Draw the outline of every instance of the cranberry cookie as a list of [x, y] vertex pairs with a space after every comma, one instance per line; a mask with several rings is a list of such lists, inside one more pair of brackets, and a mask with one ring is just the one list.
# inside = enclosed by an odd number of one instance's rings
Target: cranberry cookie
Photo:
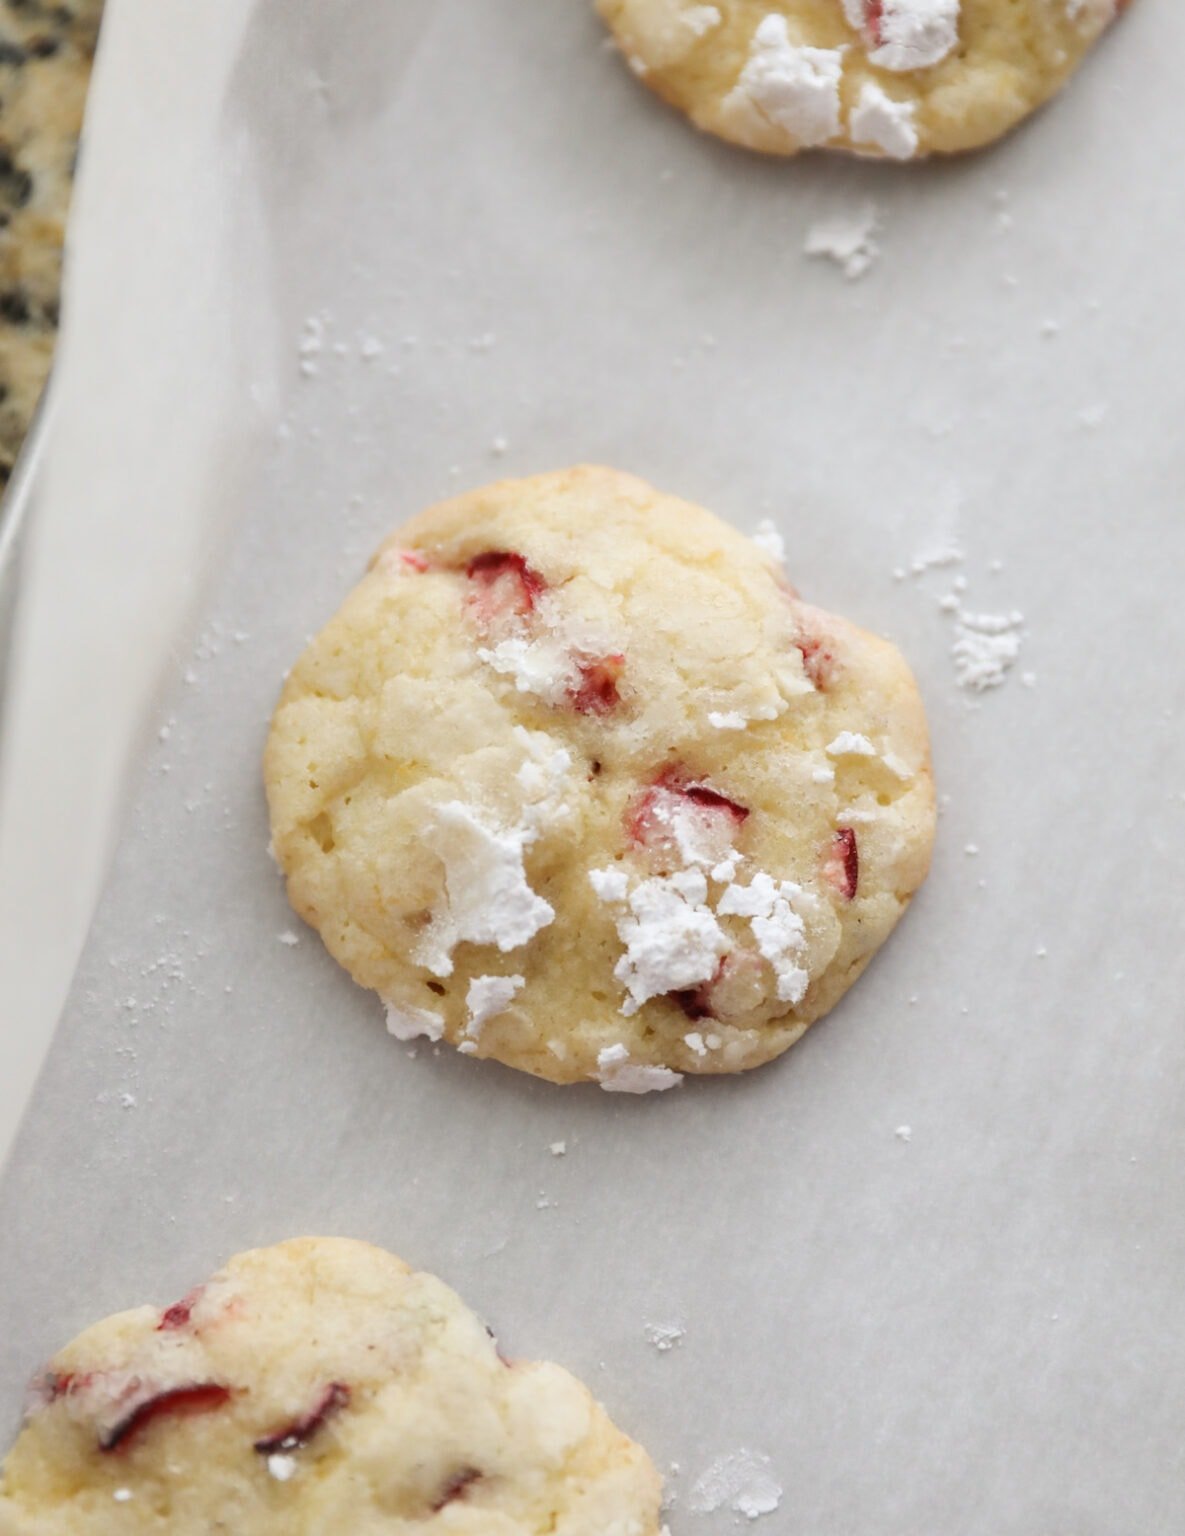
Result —
[[240, 1255], [212, 1280], [163, 1312], [146, 1306], [93, 1326], [59, 1353], [33, 1387], [27, 1422], [0, 1476], [0, 1531], [6, 1536], [201, 1536], [223, 1531], [240, 1536], [298, 1533], [503, 1533], [507, 1536], [657, 1536], [660, 1481], [647, 1455], [617, 1430], [583, 1386], [556, 1365], [506, 1362], [482, 1323], [439, 1281], [366, 1244], [342, 1240], [304, 1239]]
[[681, 1073], [731, 1073], [777, 1057], [845, 992], [895, 924], [926, 874], [935, 823], [925, 715], [908, 668], [894, 647], [798, 600], [773, 556], [708, 513], [609, 469], [584, 468], [485, 488], [425, 511], [384, 546], [363, 581], [289, 674], [272, 724], [265, 769], [274, 844], [293, 905], [355, 979], [383, 997], [392, 1034], [428, 1037], [561, 1083], [593, 1078], [612, 1090], [638, 1091], [675, 1085]]
[[787, 156], [814, 145], [841, 148], [863, 155], [901, 159], [973, 149], [997, 139], [1056, 93], [1128, 0], [714, 0], [596, 0], [634, 72], [702, 128], [748, 148]]

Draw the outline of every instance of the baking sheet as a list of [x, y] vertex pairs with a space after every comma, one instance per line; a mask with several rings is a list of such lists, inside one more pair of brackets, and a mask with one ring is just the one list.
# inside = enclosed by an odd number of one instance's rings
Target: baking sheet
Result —
[[[115, 2], [88, 149], [47, 520], [60, 541], [84, 483], [104, 505], [154, 490], [195, 542], [226, 550], [196, 642], [180, 645], [144, 751], [121, 845], [49, 1063], [0, 1188], [0, 1376], [6, 1425], [16, 1425], [24, 1376], [80, 1325], [127, 1304], [171, 1300], [233, 1251], [309, 1230], [367, 1237], [444, 1276], [495, 1326], [508, 1352], [557, 1358], [584, 1377], [673, 1475], [675, 1536], [730, 1528], [740, 1516], [691, 1512], [687, 1489], [715, 1457], [743, 1446], [765, 1455], [785, 1494], [763, 1526], [793, 1536], [1146, 1536], [1185, 1524], [1180, 1455], [1185, 1386], [1180, 917], [1185, 855], [1182, 556], [1181, 199], [1156, 157], [1185, 127], [1176, 78], [1185, 11], [1138, 4], [1059, 105], [995, 152], [956, 164], [898, 170], [823, 160], [768, 164], [699, 138], [648, 98], [609, 52], [583, 0], [212, 4], [200, 23], [179, 0], [144, 9]], [[703, 502], [747, 529], [772, 516], [804, 593], [898, 639], [916, 668], [930, 711], [944, 809], [933, 877], [893, 942], [829, 1020], [772, 1068], [636, 1101], [547, 1084], [385, 1037], [380, 1010], [292, 920], [270, 861], [257, 762], [281, 674], [389, 528], [433, 497], [465, 485], [585, 459], [608, 461]], [[157, 250], [128, 251], [118, 294], [99, 281], [124, 210], [139, 217], [134, 113], [103, 104], [155, 97], [154, 135], [219, 175], [214, 205], [161, 182], [153, 218], [209, 275], [199, 302], [176, 290]], [[969, 610], [1025, 614], [1024, 654], [1002, 688], [976, 697], [954, 683], [951, 616], [939, 604], [959, 576]], [[858, 283], [801, 253], [810, 226], [872, 198], [881, 210], [880, 258]], [[96, 353], [137, 293], [136, 334], [155, 333], [151, 383], [117, 374], [95, 406]], [[912, 561], [953, 540], [966, 558], [913, 575]], [[88, 403], [123, 434], [116, 454], [86, 422]], [[686, 1329], [665, 1353], [646, 1342], [648, 1323]]]

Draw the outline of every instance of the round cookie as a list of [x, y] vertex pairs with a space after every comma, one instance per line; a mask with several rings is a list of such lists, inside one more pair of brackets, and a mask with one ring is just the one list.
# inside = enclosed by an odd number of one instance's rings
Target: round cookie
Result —
[[608, 469], [583, 468], [487, 487], [425, 511], [383, 547], [365, 578], [289, 674], [273, 721], [264, 762], [274, 849], [294, 906], [359, 983], [381, 994], [395, 1036], [451, 1040], [458, 1048], [562, 1083], [592, 1078], [614, 1090], [672, 1087], [683, 1073], [735, 1072], [777, 1057], [844, 993], [897, 921], [927, 871], [935, 822], [925, 717], [908, 667], [894, 647], [798, 600], [771, 554], [703, 510]]
[[814, 145], [843, 149], [865, 156], [904, 159], [975, 149], [1000, 137], [1056, 93], [1128, 0], [712, 0], [596, 0], [633, 71], [700, 127], [736, 144], [772, 154], [791, 155]]
[[5, 1536], [204, 1536], [219, 1530], [242, 1536], [324, 1536], [327, 1532], [430, 1536], [657, 1536], [661, 1481], [645, 1453], [616, 1429], [583, 1386], [556, 1365], [506, 1362], [488, 1331], [449, 1288], [379, 1249], [347, 1240], [307, 1238], [239, 1255], [214, 1278], [165, 1311], [143, 1306], [91, 1327], [57, 1355], [32, 1387], [28, 1418], [0, 1476], [0, 1531]]

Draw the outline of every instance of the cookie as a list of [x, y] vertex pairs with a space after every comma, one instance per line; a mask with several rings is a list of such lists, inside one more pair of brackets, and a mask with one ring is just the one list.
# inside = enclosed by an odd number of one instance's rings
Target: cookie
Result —
[[294, 906], [356, 980], [382, 996], [391, 1032], [402, 1040], [425, 1036], [560, 1083], [591, 1079], [623, 1092], [673, 1087], [684, 1073], [733, 1073], [777, 1057], [842, 996], [897, 921], [927, 871], [935, 823], [924, 710], [906, 664], [892, 646], [798, 599], [773, 555], [704, 511], [609, 469], [582, 468], [477, 490], [422, 513], [382, 548], [363, 581], [289, 674], [272, 725], [264, 762], [274, 848]]
[[347, 1240], [307, 1238], [239, 1255], [210, 1281], [164, 1311], [142, 1306], [91, 1327], [57, 1355], [33, 1385], [27, 1420], [0, 1476], [0, 1532], [5, 1536], [208, 1536], [217, 1530], [252, 1536], [340, 1533], [476, 1533], [510, 1536], [657, 1536], [660, 1481], [646, 1453], [620, 1433], [582, 1385], [556, 1365], [504, 1361], [487, 1329], [444, 1284], [376, 1248]]
[[714, 0], [596, 0], [634, 73], [701, 128], [747, 148], [786, 156], [817, 145], [896, 160], [969, 150], [996, 140], [1055, 94], [1128, 0]]

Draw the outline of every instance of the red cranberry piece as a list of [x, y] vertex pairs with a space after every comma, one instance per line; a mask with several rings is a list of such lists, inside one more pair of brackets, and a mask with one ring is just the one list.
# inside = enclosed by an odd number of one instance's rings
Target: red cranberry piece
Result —
[[847, 901], [852, 900], [857, 892], [859, 873], [859, 857], [856, 833], [852, 828], [840, 828], [834, 833], [825, 855], [822, 872], [824, 879]]
[[437, 1513], [451, 1503], [464, 1497], [468, 1488], [484, 1475], [475, 1468], [465, 1468], [454, 1474], [445, 1484], [431, 1507], [432, 1513]]
[[674, 824], [676, 816], [689, 813], [703, 824], [704, 829], [717, 835], [721, 844], [721, 854], [751, 813], [747, 808], [706, 784], [691, 781], [681, 769], [673, 768], [663, 771], [654, 782], [637, 796], [626, 812], [626, 830], [631, 843], [639, 847], [662, 850], [674, 845]]
[[138, 1402], [114, 1425], [100, 1432], [99, 1448], [102, 1453], [124, 1452], [133, 1438], [157, 1418], [163, 1416], [193, 1416], [220, 1408], [229, 1401], [231, 1394], [227, 1387], [216, 1383], [194, 1383], [159, 1392]]
[[671, 1000], [678, 1005], [692, 1022], [715, 1019], [712, 1002], [712, 992], [716, 985], [723, 977], [729, 956], [721, 957], [714, 975], [695, 989], [679, 991], [669, 994]]
[[576, 662], [579, 673], [579, 681], [569, 689], [568, 697], [573, 707], [581, 713], [603, 716], [609, 714], [620, 702], [618, 683], [624, 670], [625, 658], [620, 652], [595, 658], [576, 656]]
[[193, 1310], [200, 1300], [205, 1290], [204, 1285], [199, 1285], [192, 1290], [181, 1300], [165, 1310], [162, 1314], [157, 1331], [170, 1331], [179, 1330], [189, 1326]]
[[522, 554], [504, 551], [488, 551], [471, 558], [464, 572], [472, 585], [467, 600], [470, 611], [479, 627], [484, 631], [500, 621], [524, 619], [533, 612], [547, 587], [543, 578], [530, 567]]
[[819, 691], [826, 691], [834, 675], [836, 660], [833, 648], [829, 642], [820, 637], [803, 632], [795, 642], [802, 656], [804, 669], [813, 686]]
[[349, 1387], [344, 1384], [335, 1382], [326, 1386], [310, 1410], [299, 1419], [254, 1442], [255, 1451], [265, 1455], [298, 1449], [307, 1444], [331, 1414], [346, 1407], [350, 1403], [351, 1393]]
[[882, 31], [883, 13], [884, 5], [882, 0], [863, 0], [863, 28], [874, 45], [880, 46], [883, 41]]

